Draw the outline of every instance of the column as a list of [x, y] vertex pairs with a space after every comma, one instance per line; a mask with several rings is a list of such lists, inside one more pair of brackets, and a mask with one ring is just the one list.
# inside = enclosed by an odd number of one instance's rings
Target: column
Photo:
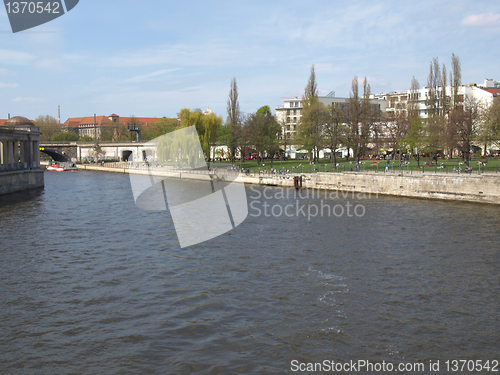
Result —
[[0, 170], [3, 170], [7, 167], [4, 164], [5, 160], [4, 147], [4, 140], [0, 140]]
[[24, 139], [20, 139], [22, 140], [19, 140], [19, 169], [23, 169], [22, 170], [26, 169], [26, 158], [25, 145], [26, 141]]
[[40, 167], [40, 154], [39, 145], [39, 141], [34, 141], [33, 144], [33, 166], [35, 169], [39, 169]]
[[14, 155], [13, 153], [14, 161], [13, 159], [14, 165], [14, 169], [18, 170], [19, 168], [20, 170], [19, 155], [19, 142], [17, 139], [13, 141], [13, 148]]
[[10, 170], [14, 169], [14, 149], [13, 144], [14, 144], [13, 140], [9, 139], [8, 141], [7, 139], [7, 169]]

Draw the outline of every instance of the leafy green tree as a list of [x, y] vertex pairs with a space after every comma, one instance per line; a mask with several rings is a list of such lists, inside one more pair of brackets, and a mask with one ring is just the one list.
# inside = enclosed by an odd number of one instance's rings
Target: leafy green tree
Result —
[[165, 117], [157, 121], [151, 123], [141, 131], [141, 140], [148, 141], [154, 139], [175, 130], [179, 127], [179, 123], [177, 119], [169, 118]]
[[88, 135], [84, 135], [80, 137], [79, 137], [78, 141], [83, 142], [93, 142], [94, 140], [94, 138]]
[[267, 114], [272, 115], [270, 107], [267, 105], [266, 105], [259, 108], [256, 113], [259, 114], [265, 115]]
[[326, 107], [318, 100], [318, 93], [314, 67], [314, 64], [311, 68], [310, 76], [302, 98], [303, 106], [302, 115], [297, 128], [296, 136], [294, 142], [302, 148], [308, 151], [310, 158], [313, 162], [317, 162], [319, 158], [319, 150], [323, 147], [324, 141], [322, 133], [322, 129], [327, 113]]
[[216, 145], [218, 128], [222, 126], [222, 118], [213, 113], [211, 113], [204, 115], [200, 110], [196, 109], [191, 111], [187, 108], [183, 108], [178, 115], [180, 119], [180, 127], [183, 128], [191, 126], [195, 126], [200, 142], [203, 151], [206, 159], [209, 159], [211, 154], [211, 148]]
[[72, 141], [76, 141], [78, 140], [78, 136], [75, 132], [71, 131], [63, 131], [55, 133], [54, 133], [51, 138], [52, 141], [66, 141], [64, 142]]
[[281, 128], [274, 117], [271, 113], [269, 106], [262, 106], [256, 113], [249, 116], [248, 117], [245, 123], [245, 128], [247, 132], [249, 144], [255, 148], [257, 155], [257, 162], [260, 166], [261, 158], [264, 152], [271, 158], [271, 166], [272, 168], [274, 155], [279, 149], [279, 137], [281, 132]]

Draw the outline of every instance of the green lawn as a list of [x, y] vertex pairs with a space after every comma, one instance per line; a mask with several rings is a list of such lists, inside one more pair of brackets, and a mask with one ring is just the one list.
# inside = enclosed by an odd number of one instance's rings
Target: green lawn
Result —
[[[289, 160], [281, 162], [273, 159], [272, 168], [278, 171], [283, 170], [287, 170], [293, 173], [309, 173], [329, 171], [331, 170], [336, 171], [335, 165], [333, 169], [329, 159], [320, 159], [320, 162], [315, 164], [309, 164], [308, 160]], [[416, 159], [411, 158], [408, 162], [408, 165], [401, 167], [401, 170], [408, 171], [423, 170], [427, 172], [453, 173], [453, 169], [458, 167], [460, 162], [460, 167], [463, 172], [466, 166], [459, 158], [450, 160], [438, 159], [437, 165], [425, 165], [432, 162], [427, 158], [420, 158], [420, 168], [418, 168]], [[477, 157], [472, 159], [471, 164], [472, 169], [476, 174], [479, 170], [486, 172], [500, 173], [500, 158], [492, 158], [486, 159]], [[244, 170], [248, 169], [254, 173], [271, 170], [271, 160], [267, 159], [262, 161], [260, 167], [255, 160], [244, 161], [241, 165]], [[374, 160], [365, 159], [360, 162], [360, 171], [373, 171], [385, 172], [386, 160], [375, 160], [376, 164], [373, 164]], [[344, 159], [338, 159], [339, 171], [345, 171], [356, 170], [355, 161], [349, 162]], [[399, 159], [389, 161], [389, 171], [398, 171]], [[477, 162], [486, 162], [486, 165], [479, 166]], [[216, 167], [221, 163], [214, 162], [212, 165]], [[235, 164], [238, 168], [240, 164], [238, 160]]]

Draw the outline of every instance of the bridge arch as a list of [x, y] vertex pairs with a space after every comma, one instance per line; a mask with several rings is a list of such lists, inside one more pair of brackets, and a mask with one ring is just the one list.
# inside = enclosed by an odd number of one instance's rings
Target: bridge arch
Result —
[[129, 150], [122, 150], [122, 160], [125, 161], [133, 161], [133, 151]]
[[63, 162], [67, 162], [69, 161], [69, 157], [62, 153], [60, 153], [54, 150], [52, 150], [42, 147], [41, 149], [40, 147], [40, 152], [42, 152], [49, 156], [53, 158], [54, 161]]

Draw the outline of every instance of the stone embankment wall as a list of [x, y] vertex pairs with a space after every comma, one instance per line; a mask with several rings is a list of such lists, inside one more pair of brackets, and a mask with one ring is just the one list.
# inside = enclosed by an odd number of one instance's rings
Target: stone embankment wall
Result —
[[[350, 172], [342, 172], [338, 173], [325, 173], [303, 174], [303, 187], [308, 188], [347, 191], [351, 192], [389, 195], [430, 199], [453, 200], [496, 204], [500, 204], [500, 175], [492, 174], [471, 175], [465, 174], [403, 174]], [[133, 169], [105, 167], [94, 165], [78, 166], [83, 169], [122, 173], [153, 174], [167, 177], [201, 179], [205, 180], [209, 177], [205, 174], [190, 173], [186, 171], [178, 172], [167, 172], [149, 171], [141, 169]], [[289, 187], [294, 187], [293, 175], [281, 176], [243, 176], [244, 183]], [[223, 176], [224, 172], [220, 170], [219, 175]]]
[[[500, 204], [500, 176], [493, 174], [472, 175], [460, 174], [447, 175], [443, 174], [425, 174], [411, 175], [378, 173], [343, 172], [339, 173], [320, 173], [306, 175], [302, 186], [309, 188], [346, 191], [420, 198], [434, 199], [455, 200], [485, 203]], [[267, 178], [260, 178], [260, 184], [293, 187], [293, 179]]]
[[44, 188], [44, 173], [42, 170], [24, 171], [20, 171], [14, 171], [4, 172], [0, 173], [0, 194], [5, 194], [10, 193], [36, 188]]

